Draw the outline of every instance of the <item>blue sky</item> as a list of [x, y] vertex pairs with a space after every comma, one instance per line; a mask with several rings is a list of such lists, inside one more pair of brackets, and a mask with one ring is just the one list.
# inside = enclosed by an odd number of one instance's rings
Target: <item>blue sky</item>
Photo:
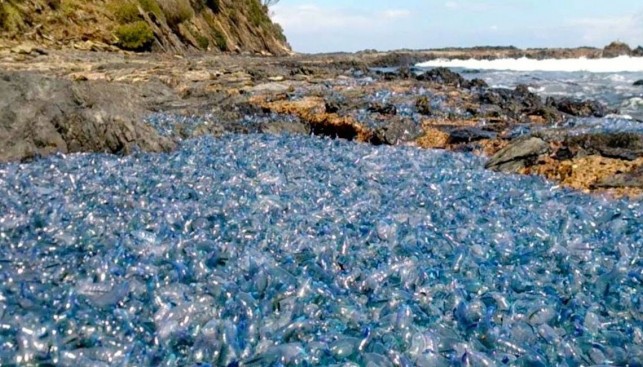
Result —
[[628, 43], [632, 46], [643, 45], [643, 1], [636, 0], [411, 0], [282, 0], [271, 8], [273, 18], [282, 25], [293, 49], [300, 52], [356, 51], [366, 49], [387, 50], [405, 48], [417, 49], [456, 46], [464, 47], [480, 45], [512, 45], [523, 48], [530, 47], [552, 47], [603, 46], [614, 40], [620, 40]]

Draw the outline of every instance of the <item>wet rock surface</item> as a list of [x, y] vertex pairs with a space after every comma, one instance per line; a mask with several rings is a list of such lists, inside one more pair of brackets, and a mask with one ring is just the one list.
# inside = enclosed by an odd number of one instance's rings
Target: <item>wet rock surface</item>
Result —
[[603, 117], [614, 111], [608, 111], [606, 107], [597, 101], [584, 101], [567, 98], [563, 98], [558, 100], [550, 99], [550, 103], [559, 111], [573, 116], [582, 117]]

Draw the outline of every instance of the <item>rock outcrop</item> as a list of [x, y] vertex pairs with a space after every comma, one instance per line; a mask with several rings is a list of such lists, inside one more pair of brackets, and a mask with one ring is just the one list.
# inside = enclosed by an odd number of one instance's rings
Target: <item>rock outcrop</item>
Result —
[[258, 0], [93, 0], [84, 1], [72, 0], [67, 1], [41, 0], [0, 0], [0, 37], [22, 42], [29, 41], [53, 48], [70, 46], [79, 49], [97, 51], [112, 51], [115, 47], [136, 51], [163, 51], [175, 53], [183, 53], [193, 50], [216, 52], [244, 52], [279, 55], [288, 54], [290, 49], [279, 25], [272, 22], [268, 15], [268, 8]]
[[621, 56], [628, 56], [632, 54], [632, 49], [625, 43], [617, 41], [611, 43], [604, 48], [602, 53], [602, 57], [611, 58]]
[[89, 152], [128, 153], [136, 149], [154, 152], [168, 151], [174, 148], [174, 143], [168, 139], [160, 136], [152, 127], [144, 123], [145, 109], [139, 96], [145, 94], [152, 95], [160, 93], [154, 90], [163, 86], [148, 86], [149, 91], [140, 91], [138, 86], [96, 81], [73, 82], [56, 78], [51, 78], [32, 73], [0, 73], [0, 162], [22, 161], [55, 153]]
[[597, 189], [633, 189], [643, 188], [643, 138], [642, 134], [621, 132], [615, 133], [596, 133], [576, 135], [568, 135], [560, 132], [524, 138], [516, 140], [490, 158], [485, 167], [498, 171], [510, 173], [538, 174], [561, 183], [562, 185], [582, 190]]

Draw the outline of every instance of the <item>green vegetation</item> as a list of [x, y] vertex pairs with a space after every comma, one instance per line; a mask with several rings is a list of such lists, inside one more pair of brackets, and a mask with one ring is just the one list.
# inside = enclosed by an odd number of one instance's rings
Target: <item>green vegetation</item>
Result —
[[0, 32], [6, 37], [20, 39], [24, 38], [23, 34], [35, 25], [42, 26], [42, 34], [48, 34], [52, 37], [73, 40], [95, 37], [101, 41], [115, 39], [115, 45], [127, 50], [144, 51], [152, 49], [155, 37], [165, 46], [165, 32], [157, 33], [156, 23], [162, 28], [169, 26], [182, 43], [190, 43], [202, 50], [216, 50], [229, 51], [233, 46], [251, 50], [275, 48], [272, 39], [287, 42], [280, 26], [272, 23], [268, 13], [268, 6], [276, 1], [256, 0], [0, 0]]
[[6, 32], [15, 33], [24, 28], [25, 26], [23, 17], [18, 9], [10, 2], [0, 3], [0, 30]]
[[135, 22], [121, 25], [117, 28], [115, 33], [119, 40], [119, 44], [122, 48], [135, 51], [140, 51], [149, 49], [154, 39], [154, 35], [152, 30], [148, 24], [144, 21], [137, 21]]
[[283, 42], [287, 42], [287, 39], [284, 33], [284, 31], [280, 24], [276, 23], [273, 23], [275, 37], [279, 40]]
[[140, 4], [144, 11], [154, 14], [157, 18], [162, 19], [163, 19], [164, 15], [162, 10], [159, 4], [156, 0], [138, 0], [139, 4]]
[[246, 0], [248, 8], [248, 17], [251, 23], [256, 26], [260, 26], [270, 22], [267, 12], [267, 8], [262, 5], [259, 0]]
[[141, 19], [138, 8], [142, 8], [147, 13], [151, 13], [160, 19], [164, 19], [164, 14], [156, 0], [113, 0], [108, 4], [108, 8], [119, 23], [124, 24], [137, 21]]
[[202, 35], [199, 34], [195, 36], [196, 39], [200, 49], [205, 50], [207, 50], [209, 46], [209, 39], [206, 37]]
[[174, 27], [183, 22], [193, 17], [194, 15], [194, 10], [189, 0], [160, 0], [159, 4], [165, 16], [167, 22], [170, 27]]
[[74, 17], [76, 12], [80, 7], [81, 3], [80, 5], [76, 0], [64, 0], [66, 1], [61, 1], [60, 8], [60, 10], [63, 16], [68, 18], [70, 17]]
[[222, 51], [228, 51], [228, 48], [227, 39], [224, 33], [218, 28], [213, 28], [213, 35], [217, 48]]
[[140, 15], [138, 9], [138, 5], [134, 2], [130, 0], [116, 0], [109, 3], [108, 6], [109, 9], [112, 13], [117, 21], [122, 24], [134, 22], [140, 20]]

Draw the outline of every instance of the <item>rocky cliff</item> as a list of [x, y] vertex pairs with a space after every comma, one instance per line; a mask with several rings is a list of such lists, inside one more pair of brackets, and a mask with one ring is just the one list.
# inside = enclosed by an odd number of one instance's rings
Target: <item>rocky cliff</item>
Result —
[[182, 53], [192, 50], [216, 52], [244, 52], [279, 55], [288, 54], [290, 49], [280, 26], [270, 20], [268, 8], [259, 0], [0, 0], [0, 38], [20, 41], [32, 41], [52, 47], [72, 46], [77, 48], [98, 49], [118, 48], [135, 51], [162, 51]]

